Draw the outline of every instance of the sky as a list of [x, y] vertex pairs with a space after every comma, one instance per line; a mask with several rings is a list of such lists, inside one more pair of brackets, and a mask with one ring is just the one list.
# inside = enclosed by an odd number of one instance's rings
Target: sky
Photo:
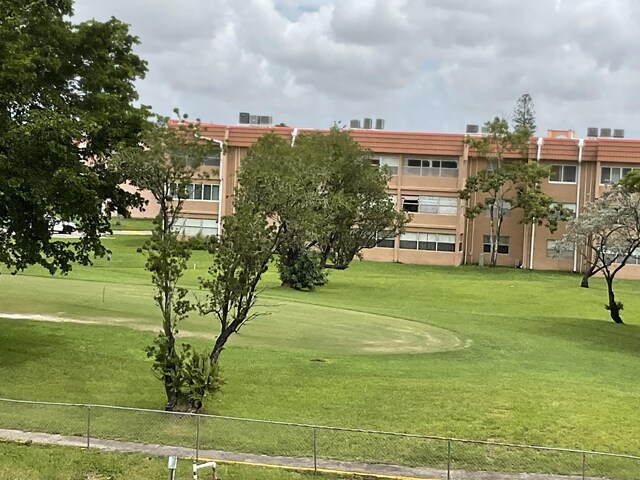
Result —
[[573, 129], [578, 137], [586, 136], [587, 127], [622, 128], [628, 138], [640, 139], [640, 1], [630, 0], [301, 0], [76, 0], [74, 22], [90, 19], [106, 20], [114, 16], [127, 23], [141, 42], [134, 51], [149, 63], [147, 77], [136, 84], [142, 103], [152, 106], [155, 112], [169, 116], [175, 107], [205, 122], [237, 125], [239, 112], [272, 116], [274, 122], [299, 127], [326, 128], [337, 122], [348, 125], [350, 119], [383, 118], [387, 130], [461, 133], [467, 124], [481, 124], [497, 116], [510, 116], [520, 94], [530, 93], [535, 106], [538, 134], [545, 135], [547, 129]]

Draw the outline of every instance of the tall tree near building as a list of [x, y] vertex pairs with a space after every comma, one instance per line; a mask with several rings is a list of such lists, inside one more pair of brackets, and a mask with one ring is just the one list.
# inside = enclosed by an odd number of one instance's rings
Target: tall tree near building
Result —
[[[542, 181], [550, 176], [550, 169], [527, 159], [529, 135], [523, 134], [523, 130], [511, 131], [505, 119], [496, 117], [493, 121], [485, 123], [487, 134], [480, 137], [470, 137], [465, 141], [475, 152], [478, 157], [487, 159], [488, 167], [476, 175], [468, 177], [464, 188], [459, 193], [460, 198], [468, 202], [464, 215], [471, 220], [486, 212], [489, 217], [490, 227], [490, 258], [489, 265], [493, 267], [497, 265], [501, 232], [506, 215], [512, 210], [521, 209], [523, 217], [522, 222], [544, 225], [552, 231], [556, 231], [558, 221], [565, 218], [569, 214], [566, 210], [554, 203], [552, 198], [540, 190]], [[506, 155], [518, 152], [522, 157], [506, 161]]]
[[154, 299], [162, 314], [162, 329], [158, 334], [153, 345], [148, 348], [148, 355], [154, 359], [153, 369], [163, 382], [167, 399], [166, 410], [172, 410], [177, 407], [198, 411], [205, 396], [219, 386], [216, 369], [211, 369], [206, 354], [198, 353], [190, 345], [175, 346], [179, 323], [196, 307], [187, 298], [188, 290], [178, 286], [191, 254], [188, 244], [179, 240], [176, 224], [185, 201], [191, 196], [193, 179], [203, 175], [202, 167], [207, 156], [213, 153], [215, 147], [200, 138], [200, 126], [198, 122], [187, 122], [185, 115], [177, 121], [171, 121], [165, 117], [157, 117], [144, 132], [139, 146], [120, 152], [116, 158], [119, 169], [124, 172], [132, 185], [151, 194], [159, 206], [159, 212], [155, 220], [151, 238], [145, 242], [140, 251], [146, 255], [146, 269], [151, 272], [155, 292]]
[[604, 276], [607, 285], [608, 301], [605, 307], [609, 312], [612, 320], [616, 323], [623, 323], [620, 312], [623, 308], [623, 304], [615, 299], [613, 283], [618, 272], [624, 267], [631, 256], [637, 255], [640, 248], [640, 193], [630, 191], [621, 185], [617, 185], [594, 201], [585, 204], [578, 217], [569, 222], [563, 240], [564, 244], [581, 246], [591, 266], [590, 270], [592, 275], [599, 272]]
[[[114, 18], [106, 22], [91, 21], [75, 25], [68, 20], [72, 13], [72, 0], [5, 0], [0, 5], [0, 262], [13, 270], [20, 270], [31, 264], [40, 264], [51, 273], [70, 271], [73, 261], [88, 265], [93, 254], [102, 255], [105, 251], [99, 236], [110, 231], [109, 215], [112, 210], [123, 211], [140, 200], [120, 189], [123, 177], [108, 166], [111, 152], [137, 143], [139, 133], [147, 117], [147, 109], [131, 105], [137, 98], [134, 81], [144, 76], [147, 64], [131, 51], [138, 40], [129, 34], [127, 26]], [[78, 241], [70, 242], [53, 239], [49, 227], [50, 221], [56, 218], [75, 222], [82, 233]]]
[[523, 93], [518, 99], [512, 115], [512, 122], [513, 130], [526, 132], [526, 136], [527, 138], [536, 133], [536, 125], [534, 104], [531, 97], [528, 93]]
[[371, 164], [370, 153], [360, 147], [346, 131], [334, 126], [327, 135], [318, 132], [299, 135], [293, 147], [273, 134], [263, 137], [250, 151], [243, 163], [242, 183], [247, 195], [254, 195], [254, 203], [261, 204], [269, 218], [283, 226], [282, 237], [278, 251], [278, 267], [283, 284], [297, 289], [311, 289], [326, 282], [326, 275], [322, 269], [346, 269], [350, 263], [363, 249], [375, 246], [381, 239], [380, 232], [395, 235], [403, 229], [408, 219], [406, 212], [398, 212], [386, 191], [389, 175]]

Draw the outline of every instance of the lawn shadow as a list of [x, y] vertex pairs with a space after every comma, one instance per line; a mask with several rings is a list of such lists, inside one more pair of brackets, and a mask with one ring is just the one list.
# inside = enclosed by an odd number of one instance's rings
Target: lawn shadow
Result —
[[616, 324], [612, 321], [588, 319], [572, 317], [544, 317], [544, 323], [536, 323], [528, 329], [530, 333], [548, 338], [553, 336], [565, 342], [582, 344], [587, 348], [610, 352], [640, 354], [640, 325]]
[[0, 318], [0, 359], [0, 368], [11, 368], [29, 362], [46, 362], [47, 357], [56, 355], [55, 352], [63, 350], [71, 341], [61, 332], [52, 335], [51, 328], [42, 328], [42, 322], [26, 320], [19, 320]]

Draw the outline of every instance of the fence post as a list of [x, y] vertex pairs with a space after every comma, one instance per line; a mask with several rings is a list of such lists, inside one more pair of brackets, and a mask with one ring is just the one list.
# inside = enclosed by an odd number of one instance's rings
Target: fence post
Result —
[[582, 480], [585, 480], [586, 470], [586, 453], [583, 452], [582, 457]]
[[196, 461], [200, 460], [199, 459], [199, 453], [200, 433], [200, 414], [196, 415]]
[[90, 447], [90, 441], [91, 421], [91, 405], [87, 405], [87, 429], [86, 444], [88, 450]]
[[450, 438], [447, 442], [447, 480], [450, 480], [451, 462], [451, 442]]
[[314, 470], [314, 474], [317, 473], [317, 428], [313, 426], [313, 456]]

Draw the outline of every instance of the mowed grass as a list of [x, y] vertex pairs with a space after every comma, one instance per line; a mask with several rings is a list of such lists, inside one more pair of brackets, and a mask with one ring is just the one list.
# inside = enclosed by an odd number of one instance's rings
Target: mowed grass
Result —
[[[225, 390], [205, 405], [208, 413], [448, 436], [592, 449], [640, 454], [640, 422], [636, 416], [640, 400], [640, 301], [637, 281], [618, 281], [617, 295], [625, 304], [625, 325], [613, 325], [603, 307], [607, 295], [602, 281], [594, 278], [591, 289], [578, 289], [579, 278], [568, 274], [471, 267], [447, 268], [356, 262], [348, 271], [331, 273], [329, 284], [314, 292], [297, 292], [281, 288], [272, 269], [263, 280], [262, 308], [272, 313], [258, 318], [233, 338], [222, 356]], [[162, 386], [153, 376], [143, 350], [160, 324], [141, 256], [135, 251], [142, 237], [105, 238], [114, 253], [111, 263], [99, 258], [93, 267], [78, 267], [66, 278], [50, 278], [37, 268], [19, 276], [0, 275], [0, 313], [47, 314], [96, 324], [57, 323], [12, 319], [0, 320], [0, 397], [61, 401], [105, 403], [152, 408], [163, 406]], [[200, 348], [210, 347], [218, 327], [214, 320], [193, 316], [183, 325], [183, 333]], [[199, 297], [197, 278], [205, 274], [208, 262], [205, 252], [195, 252], [184, 282]]]
[[[4, 480], [146, 480], [168, 478], [167, 458], [152, 457], [140, 454], [104, 452], [78, 449], [73, 447], [49, 446], [4, 442], [0, 442], [0, 477]], [[303, 480], [317, 477], [309, 473], [301, 473], [278, 469], [229, 464], [219, 464], [217, 471], [218, 475], [226, 480], [242, 480], [246, 479], [265, 480]], [[192, 460], [180, 459], [177, 464], [176, 478], [181, 479], [192, 478]], [[204, 469], [199, 472], [200, 478], [211, 478], [211, 469]], [[326, 479], [336, 479], [340, 477], [325, 475]]]

